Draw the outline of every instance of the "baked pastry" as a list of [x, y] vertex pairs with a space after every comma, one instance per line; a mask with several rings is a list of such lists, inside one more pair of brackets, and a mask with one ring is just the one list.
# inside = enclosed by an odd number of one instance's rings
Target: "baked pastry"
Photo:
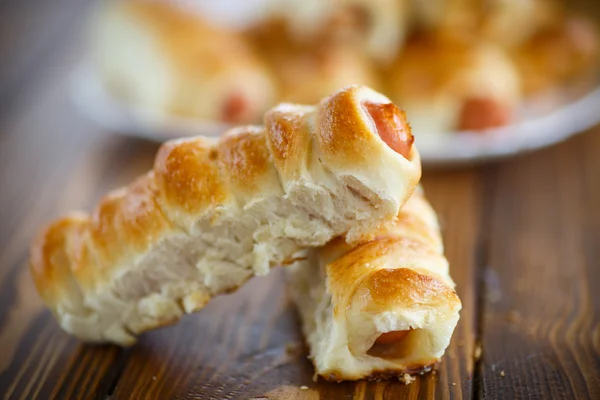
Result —
[[416, 191], [400, 211], [396, 225], [380, 232], [372, 239], [353, 246], [337, 239], [320, 249], [311, 249], [307, 259], [299, 261], [288, 267], [289, 287], [303, 323], [303, 330], [317, 374], [330, 381], [388, 378], [427, 371], [439, 361], [449, 343], [458, 320], [461, 303], [454, 289], [454, 284], [449, 274], [447, 261], [443, 254], [443, 246], [435, 213], [420, 191]]
[[301, 52], [282, 57], [275, 61], [274, 68], [277, 73], [280, 85], [280, 98], [284, 101], [305, 104], [311, 104], [340, 87], [344, 87], [353, 84], [360, 84], [376, 88], [380, 88], [379, 79], [374, 70], [372, 63], [360, 52], [353, 48], [345, 46], [339, 46], [326, 49], [318, 49], [308, 52]]
[[423, 35], [411, 39], [406, 45], [405, 50], [387, 74], [391, 97], [406, 110], [411, 117], [411, 124], [416, 131], [427, 133], [439, 133], [457, 130], [480, 130], [508, 124], [511, 120], [513, 111], [521, 98], [520, 78], [517, 69], [509, 56], [500, 48], [484, 43], [447, 40], [434, 35]]
[[241, 35], [210, 25], [197, 14], [166, 1], [138, 0], [116, 1], [101, 1], [95, 17], [92, 30], [91, 55], [93, 65], [102, 82], [113, 95], [146, 112], [158, 115], [172, 115], [232, 123], [258, 123], [266, 109], [274, 104], [276, 94], [274, 85], [268, 71], [254, 54]]
[[349, 45], [360, 50], [380, 63], [392, 62], [402, 45], [407, 31], [408, 0], [306, 0], [300, 1], [286, 0], [275, 3], [277, 7], [272, 11], [276, 18], [281, 18], [286, 22], [289, 32], [296, 41], [304, 43], [320, 43], [327, 42], [332, 45]]
[[522, 76], [524, 91], [529, 94], [552, 88], [568, 82], [575, 78], [585, 78], [597, 67], [600, 56], [599, 33], [597, 28], [589, 21], [581, 17], [566, 17], [540, 30], [520, 46], [514, 49], [512, 53], [516, 64]]
[[510, 47], [520, 45], [530, 38], [540, 29], [561, 17], [563, 10], [554, 0], [431, 0], [425, 1], [413, 0], [411, 4], [411, 13], [414, 24], [420, 29], [457, 40], [469, 40], [477, 39], [484, 40], [503, 47]]
[[155, 160], [154, 169], [131, 184], [104, 197], [91, 214], [76, 213], [55, 221], [41, 231], [32, 246], [30, 264], [37, 289], [64, 329], [83, 340], [130, 345], [138, 333], [179, 320], [182, 314], [200, 310], [212, 296], [234, 290], [252, 276], [266, 274], [272, 266], [288, 264], [305, 256], [305, 248], [322, 245], [339, 235], [352, 242], [369, 235], [379, 226], [391, 223], [400, 208], [413, 191], [420, 177], [419, 157], [404, 115], [384, 96], [366, 87], [352, 86], [339, 91], [316, 106], [282, 104], [270, 110], [264, 117], [265, 127], [245, 127], [231, 130], [220, 140], [198, 137], [167, 142], [160, 149]]
[[285, 21], [278, 19], [272, 19], [250, 29], [247, 33], [257, 52], [265, 61], [271, 70], [277, 82], [280, 101], [304, 104], [312, 104], [339, 88], [354, 84], [360, 84], [379, 89], [379, 77], [372, 62], [361, 48], [344, 43], [332, 43], [326, 40], [306, 43], [296, 41], [290, 33]]
[[492, 1], [486, 0], [479, 7], [481, 16], [480, 35], [484, 38], [498, 45], [509, 48], [521, 45], [529, 40], [541, 30], [564, 18], [565, 14], [562, 6], [556, 0], [496, 0]]

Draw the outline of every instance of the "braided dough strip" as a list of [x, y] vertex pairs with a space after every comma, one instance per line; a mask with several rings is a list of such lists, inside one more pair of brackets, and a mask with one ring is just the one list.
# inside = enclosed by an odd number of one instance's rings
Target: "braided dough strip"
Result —
[[379, 233], [375, 239], [353, 246], [337, 239], [320, 249], [311, 250], [308, 258], [288, 267], [289, 286], [303, 322], [303, 329], [317, 374], [331, 381], [386, 378], [427, 371], [439, 361], [449, 343], [458, 320], [461, 303], [454, 289], [454, 283], [450, 277], [435, 213], [420, 192], [416, 191], [399, 213], [397, 223], [392, 227]]
[[156, 156], [154, 169], [131, 184], [104, 197], [91, 214], [74, 213], [52, 223], [40, 232], [31, 249], [30, 264], [36, 287], [64, 330], [84, 340], [131, 345], [140, 332], [177, 321], [183, 314], [199, 310], [215, 295], [234, 290], [252, 276], [266, 274], [273, 265], [285, 265], [305, 256], [306, 248], [322, 245], [340, 234], [351, 242], [369, 234], [379, 226], [391, 222], [420, 179], [419, 156], [414, 146], [404, 147], [406, 158], [397, 152], [399, 137], [390, 137], [394, 129], [412, 139], [402, 113], [396, 112], [388, 122], [384, 117], [393, 106], [387, 98], [365, 87], [352, 86], [338, 92], [314, 107], [285, 104], [273, 108], [265, 116], [265, 127], [245, 127], [232, 130], [218, 141], [200, 137], [172, 141], [163, 145]]

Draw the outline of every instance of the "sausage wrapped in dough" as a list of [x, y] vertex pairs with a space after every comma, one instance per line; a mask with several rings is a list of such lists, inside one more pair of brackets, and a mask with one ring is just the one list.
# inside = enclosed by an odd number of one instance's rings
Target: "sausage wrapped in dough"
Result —
[[197, 14], [178, 5], [163, 1], [145, 0], [106, 0], [99, 3], [92, 30], [91, 53], [93, 64], [103, 84], [114, 96], [144, 112], [154, 115], [172, 115], [231, 123], [258, 123], [264, 113], [274, 102], [276, 96], [274, 84], [271, 76], [241, 35], [210, 24]]
[[407, 45], [405, 51], [397, 60], [391, 69], [388, 78], [391, 95], [396, 102], [403, 105], [411, 119], [411, 124], [416, 131], [426, 133], [441, 133], [456, 130], [481, 130], [506, 125], [512, 122], [513, 112], [521, 98], [521, 88], [518, 70], [510, 58], [502, 49], [483, 43], [470, 43], [443, 39], [429, 34], [413, 38]]
[[317, 374], [331, 381], [383, 378], [426, 371], [439, 361], [449, 343], [451, 336], [459, 318], [460, 302], [449, 274], [447, 261], [443, 255], [443, 247], [435, 214], [421, 193], [415, 192], [402, 209], [394, 226], [381, 232], [374, 238], [352, 247], [341, 240], [335, 240], [321, 249], [311, 250], [309, 258], [298, 262], [288, 268], [291, 293], [302, 318], [303, 329]]
[[234, 290], [252, 276], [266, 274], [271, 266], [286, 264], [304, 256], [306, 247], [321, 246], [339, 234], [352, 241], [391, 221], [416, 186], [420, 176], [419, 157], [403, 114], [384, 96], [365, 87], [352, 86], [342, 90], [314, 106], [283, 104], [272, 109], [265, 115], [265, 127], [246, 127], [232, 130], [219, 140], [198, 137], [168, 142], [158, 151], [153, 170], [130, 185], [105, 196], [91, 214], [74, 214], [54, 222], [41, 231], [31, 250], [31, 268], [37, 289], [66, 331], [88, 341], [107, 341], [125, 345], [133, 343], [140, 332], [176, 321], [184, 314], [200, 309], [214, 295]]
[[284, 0], [275, 11], [275, 15], [285, 20], [293, 37], [298, 41], [314, 44], [325, 41], [338, 45], [348, 44], [361, 50], [377, 61], [384, 64], [390, 63], [401, 49], [408, 29], [408, 21], [409, 1], [405, 0], [307, 0], [300, 1], [290, 0]]

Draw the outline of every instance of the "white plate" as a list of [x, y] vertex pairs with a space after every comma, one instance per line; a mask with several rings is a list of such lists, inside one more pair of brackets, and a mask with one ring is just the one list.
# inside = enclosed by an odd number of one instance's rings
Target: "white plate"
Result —
[[[587, 85], [546, 94], [523, 105], [518, 112], [517, 122], [511, 125], [482, 132], [465, 132], [425, 133], [415, 132], [416, 141], [424, 164], [459, 164], [477, 162], [508, 156], [544, 147], [564, 140], [569, 137], [600, 123], [600, 86]], [[163, 141], [182, 136], [197, 135], [218, 136], [228, 128], [227, 124], [153, 113], [141, 110], [124, 103], [110, 94], [103, 86], [88, 63], [82, 63], [73, 73], [70, 85], [73, 100], [79, 110], [108, 131], [134, 137], [139, 137], [155, 141]]]

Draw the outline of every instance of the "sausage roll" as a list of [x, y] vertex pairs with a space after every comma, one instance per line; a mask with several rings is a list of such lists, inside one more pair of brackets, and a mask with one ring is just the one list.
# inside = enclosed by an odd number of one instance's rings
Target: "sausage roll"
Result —
[[454, 284], [449, 274], [447, 261], [443, 254], [443, 246], [435, 214], [421, 192], [415, 192], [399, 213], [395, 225], [378, 233], [374, 238], [355, 245], [349, 245], [338, 238], [320, 249], [312, 249], [305, 260], [299, 261], [288, 268], [289, 287], [301, 317], [305, 336], [317, 374], [330, 381], [387, 378], [428, 371], [439, 361], [448, 345], [458, 320], [461, 303], [454, 289]]
[[600, 56], [600, 45], [598, 28], [589, 21], [580, 17], [568, 17], [539, 31], [527, 41], [513, 51], [515, 62], [522, 76], [523, 84], [525, 93], [533, 93], [551, 88], [569, 81], [575, 78], [585, 78], [592, 72], [596, 71]]
[[427, 133], [441, 133], [456, 130], [479, 130], [508, 124], [511, 120], [513, 111], [521, 98], [520, 78], [516, 67], [508, 55], [500, 48], [484, 44], [442, 39], [433, 35], [413, 37], [407, 44], [404, 52], [390, 70], [388, 74], [391, 95], [394, 100], [403, 106], [411, 117], [411, 124], [416, 131]]
[[41, 231], [31, 248], [30, 266], [38, 291], [65, 330], [86, 341], [106, 341], [124, 345], [133, 344], [138, 333], [179, 320], [182, 314], [201, 309], [212, 296], [234, 290], [252, 276], [266, 274], [271, 266], [288, 264], [305, 256], [305, 248], [323, 245], [338, 235], [355, 242], [378, 227], [390, 223], [414, 189], [420, 177], [420, 160], [404, 115], [384, 96], [366, 87], [351, 86], [325, 99], [317, 106], [282, 104], [266, 113], [263, 127], [244, 127], [232, 130], [219, 140], [197, 137], [167, 142], [158, 151], [153, 170], [131, 184], [104, 197], [90, 215], [83, 213], [72, 214], [52, 223]]
[[297, 42], [290, 34], [285, 22], [279, 19], [271, 19], [249, 30], [248, 35], [256, 50], [263, 58], [272, 71], [278, 85], [279, 97], [281, 101], [305, 104], [311, 104], [339, 88], [352, 84], [360, 84], [369, 86], [373, 88], [379, 88], [379, 77], [373, 63], [360, 48], [343, 43], [332, 43], [328, 41], [320, 41], [308, 43]]
[[430, 0], [426, 1], [412, 0], [412, 14], [415, 24], [421, 29], [457, 39], [483, 39], [504, 47], [510, 47], [522, 44], [532, 36], [538, 30], [560, 16], [562, 10], [555, 1], [551, 0]]
[[275, 66], [280, 82], [280, 97], [284, 101], [306, 104], [313, 103], [324, 96], [340, 87], [344, 87], [353, 84], [361, 84], [378, 88], [379, 86], [378, 78], [370, 61], [361, 53], [350, 47], [342, 46], [325, 49], [319, 49], [308, 52], [292, 54], [278, 60]]
[[108, 90], [118, 98], [142, 110], [158, 115], [172, 115], [233, 123], [258, 123], [266, 109], [275, 103], [275, 87], [267, 70], [252, 52], [248, 43], [238, 34], [211, 26], [197, 14], [164, 1], [142, 0], [112, 0], [100, 2], [92, 27], [91, 56], [95, 70]]
[[326, 41], [333, 45], [347, 44], [360, 49], [378, 62], [384, 64], [392, 61], [402, 46], [407, 30], [407, 22], [408, 0], [306, 0], [300, 1], [288, 0], [276, 3], [280, 6], [273, 11], [276, 16], [285, 20], [290, 33], [296, 41], [308, 43], [319, 43]]

